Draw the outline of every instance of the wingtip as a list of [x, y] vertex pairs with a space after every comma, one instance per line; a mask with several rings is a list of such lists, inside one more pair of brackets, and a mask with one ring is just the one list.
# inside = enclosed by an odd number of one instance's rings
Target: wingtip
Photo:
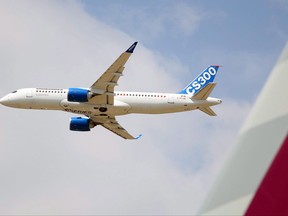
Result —
[[137, 44], [139, 43], [137, 41], [133, 43], [126, 51], [128, 53], [133, 53], [134, 49], [135, 49]]
[[137, 140], [141, 138], [142, 136], [142, 134], [139, 134], [136, 138], [135, 136], [135, 140]]

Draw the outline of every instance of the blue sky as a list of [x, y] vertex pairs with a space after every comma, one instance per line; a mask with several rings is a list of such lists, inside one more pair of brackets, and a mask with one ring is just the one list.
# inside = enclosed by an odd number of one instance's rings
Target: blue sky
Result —
[[[239, 81], [241, 75], [230, 76], [226, 74], [233, 86], [237, 83], [247, 83], [246, 89], [240, 93], [239, 90], [233, 90], [229, 84], [224, 86], [225, 91], [221, 92], [223, 96], [228, 96], [226, 86], [232, 94], [247, 100], [255, 99], [255, 95], [250, 94], [250, 90], [259, 91], [273, 64], [286, 41], [288, 32], [285, 22], [288, 10], [286, 1], [167, 1], [123, 1], [125, 2], [113, 1], [102, 2], [96, 1], [83, 1], [86, 11], [100, 20], [127, 33], [150, 49], [166, 57], [175, 58], [183, 64], [187, 66], [190, 71], [187, 76], [180, 73], [176, 78], [185, 84], [185, 80], [190, 79], [190, 72], [196, 73], [206, 65], [212, 63], [217, 63], [225, 66], [224, 70], [234, 69], [233, 74], [249, 73], [245, 60], [251, 56], [258, 58], [254, 64], [261, 73], [257, 74], [257, 77], [252, 77], [253, 81], [245, 80], [241, 82], [235, 82], [234, 77]], [[242, 87], [237, 85], [235, 86], [239, 89]], [[236, 69], [234, 61], [237, 61]], [[255, 84], [256, 78], [259, 82]], [[207, 54], [209, 58], [204, 58]], [[222, 56], [225, 54], [229, 56]]]
[[143, 137], [136, 142], [128, 142], [99, 127], [88, 133], [73, 133], [68, 130], [70, 113], [46, 111], [17, 110], [1, 106], [0, 145], [0, 192], [0, 214], [123, 214], [192, 214], [197, 211], [228, 153], [232, 148], [238, 132], [259, 92], [287, 40], [288, 32], [286, 21], [288, 17], [288, 1], [270, 1], [0, 1], [0, 69], [1, 73], [0, 90], [2, 96], [16, 89], [27, 87], [67, 88], [90, 86], [110, 65], [113, 61], [135, 41], [140, 42], [126, 65], [125, 74], [116, 90], [176, 92], [183, 88], [201, 71], [209, 64], [223, 64], [215, 80], [217, 84], [212, 96], [222, 98], [224, 102], [214, 109], [219, 116], [212, 118], [198, 111], [166, 115], [132, 115], [119, 117], [118, 121], [132, 134], [142, 133]]

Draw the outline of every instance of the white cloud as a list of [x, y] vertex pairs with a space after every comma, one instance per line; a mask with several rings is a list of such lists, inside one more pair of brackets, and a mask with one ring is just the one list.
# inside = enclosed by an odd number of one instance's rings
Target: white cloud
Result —
[[[105, 129], [95, 128], [91, 133], [78, 133], [68, 131], [69, 118], [72, 114], [59, 112], [18, 110], [1, 107], [0, 146], [0, 174], [0, 214], [7, 214], [192, 214], [200, 203], [217, 168], [212, 164], [217, 162], [227, 145], [234, 137], [241, 121], [249, 108], [249, 104], [229, 101], [215, 108], [220, 116], [213, 119], [199, 112], [153, 116], [133, 115], [120, 117], [119, 121], [131, 132], [143, 132], [143, 138], [136, 142], [124, 141]], [[88, 86], [135, 40], [130, 36], [89, 16], [78, 2], [64, 1], [28, 1], [22, 2], [0, 1], [0, 42], [1, 72], [0, 89], [3, 95], [17, 88], [39, 86], [55, 87]], [[174, 59], [166, 59], [146, 48], [141, 43], [128, 63], [118, 89], [152, 91], [178, 90], [181, 86], [169, 70], [186, 68]], [[174, 17], [177, 24], [190, 34], [193, 30], [184, 19], [191, 9], [180, 5]], [[161, 30], [164, 21], [160, 20], [157, 24]], [[179, 17], [182, 10], [186, 16]], [[190, 20], [197, 22], [193, 15]]]
[[178, 26], [183, 32], [184, 33], [189, 35], [193, 33], [198, 25], [198, 24], [203, 18], [203, 13], [199, 12], [199, 9], [196, 9], [190, 6], [183, 3], [181, 4], [177, 4], [175, 7], [174, 11], [172, 11], [170, 18], [174, 23], [175, 21], [175, 26]]

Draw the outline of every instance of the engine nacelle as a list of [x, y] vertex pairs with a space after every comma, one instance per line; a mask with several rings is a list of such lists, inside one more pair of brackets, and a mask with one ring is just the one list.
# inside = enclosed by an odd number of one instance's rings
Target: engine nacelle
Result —
[[91, 97], [90, 92], [90, 91], [86, 89], [76, 88], [69, 88], [68, 93], [67, 100], [71, 102], [88, 102], [88, 99]]
[[75, 131], [90, 131], [90, 128], [92, 128], [96, 125], [94, 123], [91, 119], [87, 118], [77, 117], [72, 117], [70, 120], [70, 130]]

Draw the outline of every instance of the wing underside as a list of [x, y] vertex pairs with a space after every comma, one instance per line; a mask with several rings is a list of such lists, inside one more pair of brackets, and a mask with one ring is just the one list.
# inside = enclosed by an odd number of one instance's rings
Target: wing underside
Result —
[[128, 133], [118, 122], [115, 118], [114, 116], [99, 116], [97, 117], [90, 117], [96, 125], [100, 125], [114, 133], [125, 139], [138, 139], [140, 136], [135, 137]]
[[126, 52], [122, 53], [116, 60], [101, 76], [90, 88], [90, 90], [93, 94], [93, 96], [89, 101], [89, 103], [94, 104], [106, 104], [113, 105], [114, 103], [114, 87], [118, 85], [118, 81], [121, 76], [123, 76], [123, 72], [125, 68], [124, 66], [133, 52], [137, 44], [137, 42], [136, 42], [130, 46], [131, 47], [126, 50]]
[[[124, 66], [133, 52], [138, 42], [135, 42], [124, 52], [120, 55], [112, 65], [102, 74], [98, 80], [94, 82], [90, 89], [92, 96], [89, 100], [89, 104], [97, 105], [101, 107], [106, 107], [106, 105], [114, 105], [114, 87], [118, 85], [118, 81], [121, 76], [123, 76], [123, 72], [125, 68]], [[118, 135], [125, 139], [136, 139], [140, 137], [134, 137], [127, 132], [117, 121], [114, 116], [105, 115], [93, 116], [88, 116], [96, 125], [100, 125]]]

